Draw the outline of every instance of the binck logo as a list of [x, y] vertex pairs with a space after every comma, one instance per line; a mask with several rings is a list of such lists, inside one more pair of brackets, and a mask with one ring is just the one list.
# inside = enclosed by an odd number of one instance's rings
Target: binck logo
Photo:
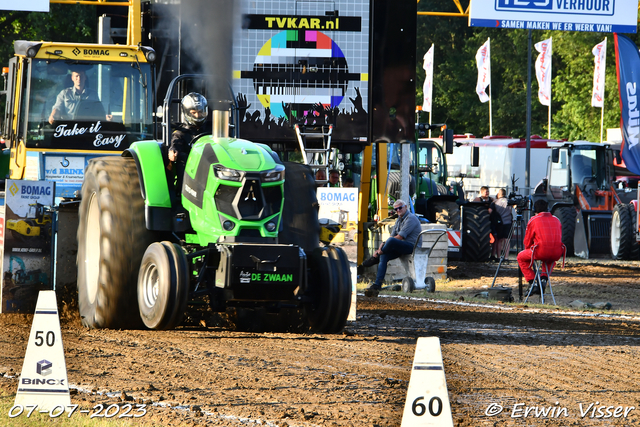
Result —
[[9, 190], [12, 195], [14, 196], [18, 193], [19, 189], [19, 187], [15, 184], [17, 183], [13, 183]]
[[44, 359], [36, 363], [36, 371], [39, 375], [46, 376], [51, 374], [52, 372], [52, 364], [49, 360]]

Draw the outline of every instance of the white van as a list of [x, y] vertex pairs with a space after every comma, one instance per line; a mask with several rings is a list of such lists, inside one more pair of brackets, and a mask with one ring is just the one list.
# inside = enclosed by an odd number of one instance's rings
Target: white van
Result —
[[[466, 200], [472, 200], [478, 196], [482, 186], [488, 186], [493, 197], [500, 188], [504, 188], [509, 193], [512, 189], [512, 177], [516, 177], [515, 190], [521, 194], [525, 195], [525, 176], [526, 140], [501, 136], [476, 138], [471, 135], [466, 137], [455, 137], [453, 154], [446, 154], [448, 177], [447, 182], [462, 180]], [[552, 149], [547, 146], [548, 141], [558, 141], [542, 139], [535, 134], [530, 140], [530, 183], [531, 191], [546, 175], [547, 161]], [[479, 159], [477, 167], [471, 166], [472, 152], [474, 146], [479, 148]]]

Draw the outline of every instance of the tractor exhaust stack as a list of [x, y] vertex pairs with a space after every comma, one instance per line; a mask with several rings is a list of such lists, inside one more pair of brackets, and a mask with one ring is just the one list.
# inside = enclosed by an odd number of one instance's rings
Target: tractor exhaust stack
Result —
[[231, 105], [231, 101], [218, 99], [213, 102], [211, 106], [212, 132], [213, 139], [225, 138], [229, 138], [229, 124]]

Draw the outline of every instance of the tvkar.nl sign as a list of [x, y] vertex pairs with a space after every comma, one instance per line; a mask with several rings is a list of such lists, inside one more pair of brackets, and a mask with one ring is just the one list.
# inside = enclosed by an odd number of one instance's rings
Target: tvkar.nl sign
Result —
[[637, 33], [637, 22], [638, 0], [473, 0], [471, 4], [469, 25], [474, 26], [513, 29], [554, 30], [581, 32], [604, 32]]

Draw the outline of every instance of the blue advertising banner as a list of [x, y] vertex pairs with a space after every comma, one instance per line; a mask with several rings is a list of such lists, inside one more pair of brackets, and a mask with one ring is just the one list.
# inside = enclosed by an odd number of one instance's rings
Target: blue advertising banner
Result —
[[638, 0], [473, 0], [470, 5], [469, 26], [515, 29], [550, 30], [585, 32], [612, 32], [637, 33], [637, 20]]
[[620, 96], [622, 145], [622, 156], [628, 170], [635, 174], [640, 174], [640, 131], [640, 110], [638, 105], [640, 76], [640, 53], [635, 43], [625, 36], [614, 34], [617, 76]]

